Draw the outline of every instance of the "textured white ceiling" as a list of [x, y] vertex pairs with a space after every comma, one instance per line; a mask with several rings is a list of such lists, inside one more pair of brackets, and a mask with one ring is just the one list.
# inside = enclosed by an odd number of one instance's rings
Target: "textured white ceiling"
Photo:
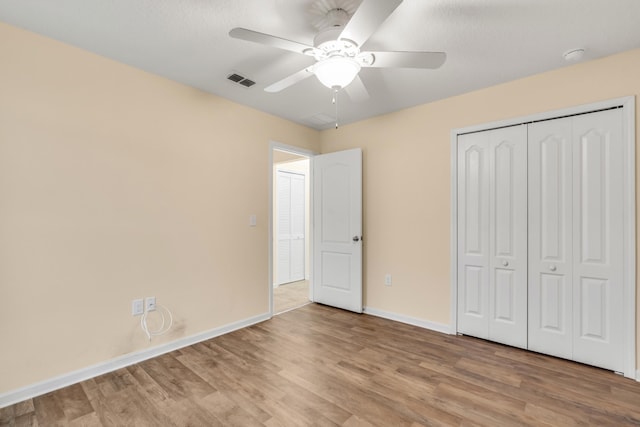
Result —
[[[310, 44], [316, 32], [311, 0], [0, 0], [0, 21], [44, 35], [133, 66], [305, 125], [320, 129], [332, 127], [335, 113], [330, 91], [312, 77], [279, 93], [265, 93], [263, 88], [314, 62], [312, 58], [232, 38], [227, 35], [233, 27], [242, 27]], [[438, 70], [363, 69], [360, 74], [371, 95], [367, 102], [353, 103], [346, 95], [339, 98], [339, 120], [344, 124], [565, 66], [562, 54], [573, 47], [586, 48], [585, 61], [640, 47], [640, 0], [405, 0], [363, 47], [368, 50], [403, 50], [446, 51], [447, 62]], [[234, 71], [258, 82], [248, 89], [225, 79]], [[330, 3], [338, 1], [357, 5], [362, 0], [321, 0]]]

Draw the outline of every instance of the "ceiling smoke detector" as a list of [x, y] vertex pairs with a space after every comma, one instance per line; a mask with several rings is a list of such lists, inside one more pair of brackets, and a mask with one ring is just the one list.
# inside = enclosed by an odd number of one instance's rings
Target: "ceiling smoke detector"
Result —
[[572, 49], [567, 51], [563, 54], [563, 58], [568, 62], [578, 62], [584, 57], [585, 49], [581, 48], [576, 48], [578, 49]]

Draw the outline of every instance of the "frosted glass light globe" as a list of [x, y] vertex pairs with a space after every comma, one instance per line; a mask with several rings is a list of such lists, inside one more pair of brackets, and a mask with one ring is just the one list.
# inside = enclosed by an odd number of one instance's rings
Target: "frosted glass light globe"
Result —
[[361, 68], [360, 64], [358, 62], [351, 58], [339, 56], [335, 56], [317, 62], [314, 67], [314, 72], [316, 76], [322, 84], [329, 88], [336, 88], [340, 89], [346, 87], [355, 79]]

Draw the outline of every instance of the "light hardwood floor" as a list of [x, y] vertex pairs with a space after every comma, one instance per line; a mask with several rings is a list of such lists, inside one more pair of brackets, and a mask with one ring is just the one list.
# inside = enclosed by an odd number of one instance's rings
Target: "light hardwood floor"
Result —
[[609, 426], [640, 425], [640, 384], [603, 370], [471, 338], [446, 335], [366, 315], [359, 315], [315, 304], [310, 304], [256, 325], [0, 410], [0, 425], [152, 426], [400, 426], [463, 425], [467, 426], [572, 425]]
[[300, 307], [309, 303], [309, 283], [307, 280], [303, 280], [278, 286], [273, 290], [274, 306], [273, 314], [279, 314]]

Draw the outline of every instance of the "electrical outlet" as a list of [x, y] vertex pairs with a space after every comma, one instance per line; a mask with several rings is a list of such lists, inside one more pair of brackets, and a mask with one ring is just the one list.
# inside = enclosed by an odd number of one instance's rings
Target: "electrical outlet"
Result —
[[148, 297], [146, 298], [145, 299], [145, 308], [147, 312], [156, 310], [156, 298], [154, 297]]
[[132, 302], [132, 315], [135, 316], [142, 315], [144, 312], [144, 304], [143, 299], [134, 299]]
[[392, 286], [392, 275], [390, 274], [386, 274], [384, 280], [385, 287], [386, 286]]

